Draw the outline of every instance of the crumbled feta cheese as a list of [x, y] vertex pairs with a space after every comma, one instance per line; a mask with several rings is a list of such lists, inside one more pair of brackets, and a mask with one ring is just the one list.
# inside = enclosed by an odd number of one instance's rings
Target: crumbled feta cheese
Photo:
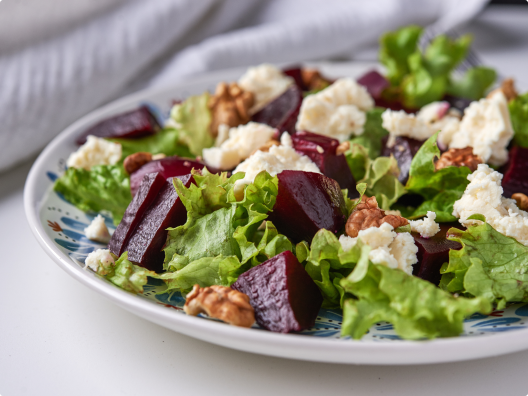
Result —
[[87, 257], [85, 261], [85, 268], [90, 268], [94, 271], [103, 274], [107, 273], [109, 267], [114, 265], [115, 263], [114, 259], [110, 253], [109, 249], [98, 249], [91, 252]]
[[373, 108], [374, 102], [366, 89], [351, 78], [341, 78], [328, 87], [317, 93], [306, 97], [302, 103], [298, 120], [296, 126], [296, 130], [304, 130], [335, 138], [342, 142], [349, 138], [351, 134], [360, 135], [363, 133], [363, 128], [366, 121], [366, 116], [364, 112]]
[[369, 254], [369, 259], [375, 264], [385, 265], [390, 268], [398, 268], [410, 275], [412, 274], [412, 265], [418, 261], [417, 256], [418, 248], [414, 242], [414, 238], [408, 233], [396, 233], [391, 225], [387, 223], [383, 223], [380, 227], [372, 227], [365, 230], [361, 230], [356, 238], [352, 238], [342, 234], [339, 240], [344, 251], [348, 251], [354, 247], [359, 239], [364, 243], [372, 248]]
[[88, 239], [107, 244], [110, 240], [110, 234], [108, 229], [105, 223], [105, 220], [103, 216], [97, 215], [92, 221], [89, 226], [84, 229], [85, 234]]
[[441, 101], [439, 102], [433, 102], [422, 107], [418, 112], [417, 117], [426, 123], [431, 124], [440, 120], [444, 118], [448, 111], [450, 107], [449, 103]]
[[261, 147], [273, 137], [277, 130], [264, 124], [250, 122], [247, 124], [229, 129], [229, 137], [218, 147], [203, 149], [202, 155], [206, 164], [212, 167], [222, 170], [229, 170], [234, 168], [242, 161], [249, 157], [253, 152]]
[[436, 217], [436, 213], [428, 210], [427, 215], [424, 219], [414, 221], [410, 221], [411, 230], [419, 233], [421, 237], [425, 238], [429, 238], [435, 235], [440, 231], [440, 226], [435, 221]]
[[83, 145], [75, 152], [70, 155], [67, 161], [67, 167], [82, 168], [89, 170], [96, 165], [112, 165], [117, 163], [121, 159], [122, 151], [121, 145], [107, 140], [90, 135], [87, 139], [86, 143]]
[[453, 216], [458, 217], [461, 224], [467, 227], [472, 224], [479, 223], [479, 220], [467, 220], [467, 218], [474, 214], [481, 214], [485, 216], [488, 223], [499, 232], [507, 236], [512, 237], [524, 245], [528, 247], [528, 213], [518, 208], [515, 200], [502, 197], [503, 189], [501, 186], [502, 175], [485, 164], [479, 164], [477, 170], [468, 176], [469, 183], [461, 199], [455, 202], [453, 208]]
[[508, 152], [506, 148], [513, 136], [514, 132], [512, 128], [507, 102], [503, 93], [500, 90], [489, 98], [485, 98], [471, 103], [466, 109], [458, 131], [453, 135], [448, 148], [458, 148], [473, 147], [473, 153], [479, 156], [484, 162], [499, 166], [504, 164], [508, 158]]
[[249, 112], [253, 114], [264, 107], [265, 105], [285, 92], [288, 87], [294, 83], [294, 79], [286, 75], [278, 68], [270, 64], [261, 64], [261, 65], [249, 68], [246, 72], [238, 81], [239, 87], [254, 94], [255, 99], [255, 103]]
[[245, 172], [245, 178], [237, 181], [235, 185], [245, 185], [253, 182], [257, 174], [265, 169], [270, 175], [274, 176], [285, 170], [297, 170], [309, 172], [321, 173], [318, 167], [312, 162], [310, 158], [295, 151], [291, 145], [291, 137], [286, 133], [282, 133], [280, 146], [272, 146], [268, 152], [257, 151], [243, 162], [242, 161], [232, 173]]
[[230, 128], [227, 124], [220, 124], [218, 127], [218, 133], [215, 142], [215, 147], [219, 147], [229, 138], [229, 134]]

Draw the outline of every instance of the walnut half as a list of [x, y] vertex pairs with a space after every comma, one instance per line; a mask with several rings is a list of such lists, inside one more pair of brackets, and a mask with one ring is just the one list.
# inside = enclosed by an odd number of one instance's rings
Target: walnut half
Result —
[[253, 93], [244, 90], [235, 83], [228, 84], [222, 82], [217, 85], [215, 93], [210, 99], [208, 105], [212, 112], [212, 121], [210, 127], [210, 131], [215, 138], [218, 133], [218, 129], [219, 125], [224, 124], [230, 127], [235, 127], [242, 124], [245, 124], [250, 121], [249, 109], [253, 106], [255, 100]]
[[483, 163], [482, 159], [478, 156], [473, 153], [473, 147], [466, 147], [461, 149], [457, 148], [452, 148], [442, 154], [440, 158], [435, 165], [435, 169], [437, 170], [451, 166], [461, 167], [462, 166], [466, 166], [473, 172], [477, 169], [478, 165]]
[[528, 211], [528, 196], [522, 193], [515, 193], [512, 195], [512, 199], [514, 199], [516, 201], [518, 208], [524, 211]]
[[184, 310], [187, 314], [195, 316], [201, 313], [204, 313], [211, 317], [219, 319], [225, 322], [236, 326], [247, 327], [251, 327], [255, 321], [254, 310], [249, 301], [249, 297], [245, 294], [227, 287], [215, 285], [208, 287], [202, 288], [196, 283], [192, 290], [187, 296], [186, 302], [184, 306]]
[[374, 227], [378, 227], [384, 223], [389, 223], [395, 229], [409, 224], [408, 220], [400, 216], [394, 215], [387, 215], [383, 210], [379, 208], [375, 197], [369, 197], [363, 196], [362, 200], [348, 218], [346, 225], [346, 234], [351, 237], [357, 237], [359, 232], [359, 231]]
[[125, 171], [129, 174], [131, 174], [153, 159], [152, 154], [148, 152], [137, 152], [126, 157], [123, 164]]

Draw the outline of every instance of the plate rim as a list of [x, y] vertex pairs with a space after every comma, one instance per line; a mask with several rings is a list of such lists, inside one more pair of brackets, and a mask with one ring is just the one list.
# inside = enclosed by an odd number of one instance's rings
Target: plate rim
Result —
[[[501, 355], [528, 349], [528, 329], [520, 329], [509, 332], [473, 337], [454, 337], [423, 341], [411, 341], [405, 340], [377, 342], [364, 342], [352, 340], [338, 340], [292, 334], [282, 334], [253, 329], [240, 328], [179, 313], [116, 287], [77, 265], [59, 249], [45, 232], [39, 218], [42, 196], [37, 195], [38, 181], [51, 154], [67, 141], [82, 131], [81, 127], [101, 119], [106, 115], [125, 105], [168, 92], [177, 92], [196, 85], [222, 79], [222, 75], [236, 73], [245, 68], [231, 68], [208, 73], [162, 87], [144, 89], [113, 101], [94, 110], [80, 118], [62, 131], [46, 146], [32, 166], [24, 187], [24, 208], [31, 231], [47, 255], [67, 273], [78, 281], [124, 309], [145, 319], [180, 333], [215, 344], [238, 350], [271, 356], [294, 359], [333, 363], [389, 365], [429, 364], [468, 360]], [[373, 67], [373, 63], [359, 62], [313, 62], [309, 66], [346, 68]]]

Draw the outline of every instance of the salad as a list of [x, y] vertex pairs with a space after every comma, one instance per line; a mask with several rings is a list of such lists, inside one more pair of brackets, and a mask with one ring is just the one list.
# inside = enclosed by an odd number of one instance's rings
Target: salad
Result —
[[117, 228], [111, 235], [101, 214], [85, 229], [86, 237], [107, 246], [89, 253], [85, 267], [126, 291], [141, 294], [150, 277], [165, 284], [164, 293], [180, 292], [186, 298], [185, 311], [192, 315], [205, 314], [236, 326], [251, 327], [255, 322], [266, 330], [287, 333], [312, 327], [320, 308], [343, 310], [342, 335], [358, 339], [376, 322], [389, 321], [404, 340], [456, 336], [463, 331], [463, 319], [476, 313], [487, 314], [512, 302], [528, 302], [528, 180], [528, 94], [518, 95], [511, 79], [496, 83], [495, 70], [477, 66], [461, 74], [456, 69], [468, 51], [472, 38], [438, 36], [422, 52], [417, 46], [423, 28], [411, 25], [380, 37], [380, 59], [385, 72], [371, 71], [356, 80], [350, 78], [328, 79], [319, 70], [297, 67], [282, 70], [268, 63], [250, 68], [236, 82], [219, 82], [215, 90], [174, 102], [168, 120], [160, 121], [150, 107], [144, 106], [99, 122], [78, 138], [79, 149], [69, 156], [65, 173], [55, 181], [54, 189], [81, 210], [111, 215]]

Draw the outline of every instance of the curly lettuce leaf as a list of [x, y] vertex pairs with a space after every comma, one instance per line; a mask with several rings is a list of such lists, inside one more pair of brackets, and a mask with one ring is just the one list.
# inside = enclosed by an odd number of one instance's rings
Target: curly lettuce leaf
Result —
[[367, 265], [356, 269], [346, 278], [341, 281], [341, 285], [346, 293], [352, 294], [355, 298], [348, 298], [344, 301], [342, 335], [358, 339], [362, 337], [375, 322], [386, 321], [393, 324], [396, 332], [400, 337], [407, 339], [414, 339], [457, 336], [463, 331], [463, 319], [476, 312], [487, 313], [491, 312], [491, 305], [486, 299], [478, 297], [470, 299], [462, 297], [456, 297], [428, 282], [416, 277], [409, 275], [398, 269], [392, 269], [382, 265], [375, 265], [367, 261]]
[[111, 214], [116, 225], [121, 221], [125, 211], [132, 199], [130, 188], [130, 182], [129, 177], [121, 165], [100, 165], [92, 167], [90, 170], [79, 168], [68, 168], [64, 174], [54, 183], [54, 190], [64, 196], [64, 198], [83, 211], [106, 212]]
[[496, 80], [497, 74], [494, 69], [480, 66], [478, 67], [474, 67], [470, 69], [459, 79], [455, 79], [451, 78], [445, 92], [451, 95], [472, 100], [478, 100], [484, 96], [486, 92]]
[[367, 187], [365, 193], [368, 196], [375, 196], [380, 207], [384, 209], [388, 210], [392, 204], [396, 202], [399, 197], [405, 194], [405, 187], [397, 180], [397, 175], [399, 171], [396, 160], [392, 157], [379, 157], [374, 160], [369, 159], [367, 150], [362, 146], [358, 144], [353, 144], [350, 150], [345, 153], [348, 164], [355, 179], [360, 183], [365, 183]]
[[514, 138], [514, 143], [518, 146], [526, 148], [528, 147], [528, 93], [519, 96], [513, 100], [509, 103], [509, 109], [512, 125], [515, 133]]
[[487, 223], [483, 215], [474, 215], [469, 218], [484, 221], [479, 225], [471, 226], [465, 231], [453, 228], [449, 230], [449, 239], [462, 244], [462, 250], [451, 250], [449, 254], [449, 263], [445, 263], [441, 270], [442, 276], [440, 287], [452, 293], [466, 293], [473, 296], [480, 296], [497, 305], [500, 310], [509, 302], [528, 302], [528, 248], [517, 241], [500, 233]]
[[386, 109], [378, 107], [370, 110], [366, 113], [366, 120], [363, 134], [350, 140], [351, 145], [355, 143], [367, 148], [369, 158], [374, 160], [381, 155], [382, 138], [389, 133], [382, 126], [382, 120], [381, 115]]
[[208, 106], [210, 95], [208, 92], [201, 95], [192, 96], [188, 98], [183, 102], [174, 106], [171, 110], [170, 117], [175, 128], [179, 133], [179, 137], [180, 141], [187, 146], [193, 155], [201, 155], [203, 149], [211, 147], [214, 143], [214, 139], [209, 130], [212, 118], [211, 112]]
[[456, 218], [452, 216], [454, 202], [461, 197], [468, 183], [467, 177], [471, 172], [469, 168], [465, 167], [456, 167], [452, 166], [435, 171], [434, 159], [440, 157], [440, 152], [437, 146], [436, 141], [438, 132], [423, 144], [412, 160], [409, 175], [409, 179], [405, 187], [408, 192], [415, 193], [421, 195], [425, 200], [416, 210], [411, 216], [411, 218], [423, 217], [429, 209], [437, 212], [437, 222], [445, 222], [456, 221]]
[[[106, 266], [100, 265], [96, 272], [117, 286], [132, 293], [143, 293], [143, 287], [148, 281], [148, 276], [158, 278], [158, 274], [155, 273], [137, 265], [128, 260], [128, 253], [124, 252], [115, 262], [115, 264]], [[115, 258], [117, 256], [111, 255]]]

